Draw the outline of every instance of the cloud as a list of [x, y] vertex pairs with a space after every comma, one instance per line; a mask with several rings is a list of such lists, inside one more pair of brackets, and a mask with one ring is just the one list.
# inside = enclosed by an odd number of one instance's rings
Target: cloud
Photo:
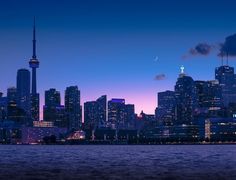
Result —
[[164, 74], [159, 74], [155, 76], [154, 80], [165, 80], [166, 79], [166, 75]]
[[225, 55], [232, 56], [236, 56], [236, 34], [232, 34], [234, 35], [231, 35], [225, 38], [225, 42], [220, 45], [220, 47], [219, 51], [220, 51], [218, 55], [220, 56]]
[[209, 54], [210, 54], [211, 50], [212, 52], [213, 46], [207, 43], [201, 43], [197, 44], [193, 49], [192, 47], [189, 51], [189, 54], [194, 55], [192, 56], [197, 55], [205, 55], [205, 56]]
[[226, 55], [233, 57], [231, 56], [236, 56], [236, 34], [234, 34], [226, 37], [224, 42], [222, 43], [218, 43], [210, 44], [205, 42], [203, 43], [198, 43], [194, 48], [190, 48], [188, 52], [182, 56], [182, 59], [188, 59], [192, 57], [193, 56], [201, 55], [206, 56], [214, 52], [219, 56], [228, 56]]
[[[216, 47], [218, 46], [214, 45], [204, 42], [201, 43], [198, 43], [194, 48], [190, 48], [188, 52], [184, 55], [183, 54], [182, 59], [188, 59], [193, 56], [197, 56], [199, 55], [206, 56], [210, 54], [213, 50], [217, 49]], [[218, 48], [219, 50], [219, 47]]]

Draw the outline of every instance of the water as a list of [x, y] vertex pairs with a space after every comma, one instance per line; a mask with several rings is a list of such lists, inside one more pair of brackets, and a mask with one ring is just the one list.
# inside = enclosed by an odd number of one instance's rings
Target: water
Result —
[[216, 180], [231, 179], [236, 179], [236, 145], [158, 145], [119, 145], [95, 145], [59, 146], [46, 146], [2, 145], [0, 148], [0, 179], [48, 179], [100, 179], [104, 180], [109, 179], [141, 179], [160, 179], [167, 180], [200, 179], [212, 179]]

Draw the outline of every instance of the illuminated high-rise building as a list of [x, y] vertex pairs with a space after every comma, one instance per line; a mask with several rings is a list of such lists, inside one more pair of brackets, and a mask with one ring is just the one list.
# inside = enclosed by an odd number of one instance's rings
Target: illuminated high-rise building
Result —
[[92, 130], [98, 128], [98, 103], [95, 101], [88, 101], [90, 102], [85, 102], [84, 105], [84, 123], [85, 129], [90, 129]]
[[104, 127], [106, 125], [107, 119], [107, 97], [108, 96], [104, 95], [100, 97], [96, 100], [96, 101], [98, 105], [96, 106], [98, 106], [97, 109], [98, 113], [97, 111], [98, 119], [98, 126], [100, 127]]
[[50, 89], [46, 91], [45, 92], [45, 105], [49, 107], [53, 107], [60, 106], [61, 104], [61, 99], [60, 92], [53, 88]]
[[175, 114], [176, 102], [175, 93], [176, 92], [172, 91], [167, 90], [169, 91], [159, 92], [158, 95], [158, 108], [157, 108], [155, 113], [156, 119], [161, 123], [159, 124], [166, 125], [173, 125], [175, 118]]
[[213, 80], [211, 81], [195, 81], [196, 88], [197, 90], [198, 100], [198, 104], [200, 108], [207, 108], [207, 110], [212, 111], [216, 111], [220, 110], [223, 106], [222, 97], [222, 90], [218, 81], [219, 80]]
[[16, 115], [18, 110], [17, 105], [17, 99], [18, 95], [17, 94], [17, 89], [14, 87], [9, 87], [7, 90], [7, 118], [10, 119], [15, 119], [11, 117], [17, 116]]
[[43, 117], [44, 121], [50, 121], [54, 122], [57, 116], [56, 113], [56, 107], [59, 107], [61, 105], [60, 102], [60, 92], [56, 91], [56, 89], [52, 89], [52, 88], [46, 91], [45, 92], [45, 105], [43, 107]]
[[43, 113], [44, 121], [51, 122], [53, 122], [54, 125], [58, 127], [67, 127], [68, 125], [68, 123], [65, 114], [65, 107], [61, 105], [61, 99], [60, 92], [53, 88], [49, 89], [50, 90], [45, 91], [45, 104], [43, 108]]
[[34, 19], [33, 34], [33, 53], [32, 57], [29, 62], [29, 65], [32, 70], [32, 81], [31, 98], [31, 117], [33, 121], [35, 121], [39, 120], [39, 101], [40, 101], [39, 97], [39, 93], [37, 93], [37, 82], [36, 69], [39, 68], [39, 62], [36, 55], [36, 34], [35, 21]]
[[125, 107], [125, 127], [123, 128], [128, 129], [134, 129], [135, 127], [135, 108], [134, 104], [126, 104]]
[[106, 123], [107, 102], [107, 98], [106, 95], [104, 95], [100, 97], [95, 101], [91, 101], [87, 102], [84, 103], [84, 121], [85, 129], [94, 129], [98, 128], [105, 127]]
[[218, 80], [220, 85], [222, 89], [222, 97], [224, 105], [225, 106], [227, 107], [229, 103], [236, 103], [236, 76], [234, 73], [234, 68], [227, 65], [223, 65], [221, 66], [216, 68], [215, 71], [215, 79]]
[[194, 112], [197, 107], [198, 107], [197, 96], [197, 92], [194, 80], [193, 81], [192, 77], [188, 76], [184, 73], [184, 69], [185, 68], [181, 67], [181, 72], [176, 83], [175, 87], [176, 107], [176, 118], [175, 123], [181, 125], [181, 124], [185, 124], [189, 125], [193, 124], [194, 118]]
[[9, 103], [13, 103], [17, 104], [17, 96], [18, 98], [17, 92], [17, 88], [15, 87], [9, 87], [7, 90], [7, 95], [8, 105]]
[[25, 111], [17, 106], [17, 101], [18, 97], [17, 88], [13, 87], [7, 89], [7, 119], [11, 120], [18, 123], [26, 123], [25, 120], [26, 115]]
[[110, 127], [114, 129], [120, 129], [124, 128], [125, 124], [125, 99], [110, 99], [112, 100], [108, 101], [108, 122]]
[[7, 97], [3, 97], [3, 93], [1, 91], [0, 94], [0, 121], [5, 121], [3, 120], [7, 119]]
[[67, 87], [65, 93], [65, 112], [68, 119], [69, 129], [72, 130], [77, 130], [81, 128], [82, 124], [82, 108], [80, 105], [80, 92], [77, 86], [69, 86], [71, 87]]

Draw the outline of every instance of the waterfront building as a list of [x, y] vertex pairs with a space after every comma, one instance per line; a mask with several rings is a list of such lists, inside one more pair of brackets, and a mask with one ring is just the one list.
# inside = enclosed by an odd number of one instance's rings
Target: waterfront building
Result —
[[31, 115], [30, 108], [30, 71], [26, 69], [19, 69], [17, 72], [17, 106], [23, 110], [24, 110], [27, 116], [27, 118], [30, 118], [30, 113]]
[[98, 105], [97, 101], [92, 101], [88, 102], [85, 102], [84, 105], [84, 123], [85, 129], [90, 129], [92, 130], [98, 128], [99, 123], [98, 114]]
[[7, 119], [7, 103], [8, 105], [7, 97], [3, 97], [3, 93], [0, 92], [0, 121], [3, 121]]
[[220, 86], [222, 89], [222, 93], [223, 103], [225, 107], [227, 107], [229, 103], [235, 103], [236, 101], [236, 76], [234, 73], [234, 67], [231, 67], [227, 65], [223, 65], [221, 66], [216, 68], [215, 71], [215, 79], [219, 81]]
[[98, 122], [98, 126], [99, 128], [104, 127], [106, 126], [107, 118], [107, 96], [105, 95], [103, 95], [96, 100], [97, 104], [97, 108]]
[[125, 126], [125, 99], [110, 99], [112, 100], [108, 101], [108, 121], [109, 127], [111, 127], [113, 129], [117, 129], [124, 128]]
[[135, 129], [135, 108], [134, 104], [126, 104], [125, 107], [125, 129]]
[[216, 142], [223, 141], [235, 141], [236, 139], [236, 119], [234, 118], [210, 118], [205, 120], [205, 138], [212, 141], [218, 141]]
[[156, 119], [158, 120], [161, 125], [165, 125], [169, 126], [174, 124], [175, 119], [175, 115], [176, 101], [175, 93], [176, 92], [172, 91], [167, 90], [169, 91], [159, 92], [158, 95], [158, 106], [155, 112]]
[[185, 68], [181, 67], [182, 69], [175, 86], [176, 108], [176, 119], [175, 124], [181, 125], [182, 124], [193, 124], [194, 118], [194, 113], [195, 109], [198, 107], [197, 96], [197, 92], [196, 88], [195, 83], [192, 78], [192, 77], [186, 75], [183, 71], [183, 69]]
[[68, 121], [69, 129], [72, 130], [77, 130], [81, 128], [82, 124], [82, 107], [80, 104], [80, 92], [77, 86], [69, 86], [71, 87], [67, 87], [65, 93], [65, 111]]
[[66, 117], [65, 111], [65, 107], [61, 105], [61, 99], [60, 92], [55, 89], [52, 88], [46, 91], [45, 92], [45, 104], [43, 108], [44, 121], [52, 121], [56, 127], [68, 127], [68, 123]]

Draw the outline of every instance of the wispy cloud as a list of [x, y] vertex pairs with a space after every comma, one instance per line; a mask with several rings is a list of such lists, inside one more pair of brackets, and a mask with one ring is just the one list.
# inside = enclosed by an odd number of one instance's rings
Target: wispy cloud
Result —
[[157, 74], [154, 79], [155, 80], [165, 80], [166, 79], [166, 75], [164, 74]]
[[198, 44], [193, 48], [190, 49], [189, 52], [191, 55], [208, 55], [212, 50], [212, 46], [210, 44], [204, 43], [200, 43]]
[[186, 54], [181, 57], [184, 59], [188, 59], [194, 56], [196, 56], [200, 55], [205, 56], [209, 55], [212, 51], [213, 50], [215, 49], [215, 45], [212, 45], [208, 43], [204, 42], [205, 43], [199, 43], [194, 47], [189, 49], [189, 50]]

